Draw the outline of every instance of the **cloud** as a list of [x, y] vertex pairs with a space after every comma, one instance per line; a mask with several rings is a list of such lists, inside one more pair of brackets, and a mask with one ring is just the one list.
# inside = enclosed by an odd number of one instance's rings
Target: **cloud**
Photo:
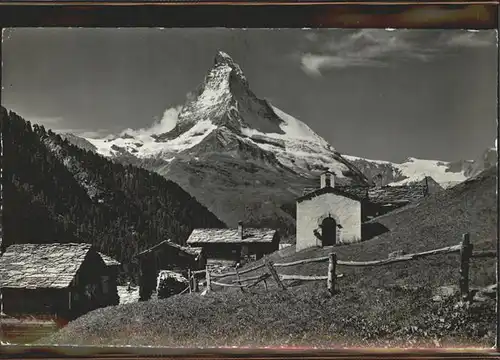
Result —
[[489, 31], [480, 31], [476, 30], [463, 32], [456, 34], [451, 34], [447, 36], [443, 36], [444, 38], [443, 40], [446, 45], [452, 47], [484, 47], [491, 46], [496, 40], [496, 33]]
[[137, 137], [149, 137], [153, 134], [160, 134], [165, 133], [173, 129], [177, 123], [181, 106], [166, 109], [161, 119], [157, 119], [151, 126], [139, 129], [97, 129], [98, 130], [81, 128], [61, 128], [56, 125], [64, 123], [62, 118], [51, 118], [31, 117], [33, 123], [43, 125], [48, 129], [50, 129], [57, 133], [69, 133], [86, 138], [100, 139], [110, 136], [116, 136], [113, 134], [118, 134], [122, 136], [126, 134]]
[[168, 132], [174, 128], [177, 123], [179, 113], [182, 107], [178, 105], [178, 107], [169, 108], [164, 111], [162, 118], [158, 120], [149, 127], [140, 129], [126, 129], [122, 131], [120, 135], [127, 134], [133, 136], [149, 136], [153, 134], [160, 134]]
[[494, 46], [496, 42], [496, 33], [492, 31], [437, 31], [382, 29], [364, 29], [355, 31], [349, 30], [338, 30], [334, 31], [318, 30], [307, 31], [304, 36], [304, 41], [301, 49], [300, 62], [303, 70], [308, 74], [318, 76], [325, 70], [333, 68], [360, 67], [381, 67], [390, 65], [396, 60], [409, 60], [428, 61], [437, 54], [442, 52], [443, 48], [458, 47], [477, 47]]
[[308, 53], [309, 54], [304, 54], [301, 60], [302, 66], [304, 71], [311, 75], [320, 76], [321, 74], [321, 69], [334, 68], [342, 68], [354, 66], [385, 66], [385, 63], [372, 59], [364, 59], [353, 56], [327, 55], [319, 55]]

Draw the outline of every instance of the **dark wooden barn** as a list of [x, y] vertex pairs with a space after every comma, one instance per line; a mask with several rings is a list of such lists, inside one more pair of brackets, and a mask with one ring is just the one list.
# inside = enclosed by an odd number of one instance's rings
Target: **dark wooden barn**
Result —
[[136, 257], [139, 261], [140, 275], [139, 283], [141, 300], [146, 300], [150, 298], [157, 285], [157, 277], [161, 270], [169, 270], [181, 274], [187, 279], [189, 270], [199, 270], [204, 268], [205, 264], [202, 249], [186, 246], [179, 245], [169, 240], [165, 240], [152, 247], [137, 254]]
[[118, 300], [115, 275], [109, 269], [100, 255], [91, 245], [71, 243], [65, 244], [55, 243], [51, 244], [20, 244], [8, 246], [0, 261], [0, 277], [1, 309], [5, 314], [16, 317], [33, 316], [43, 318], [56, 318], [60, 321], [68, 321], [96, 308], [117, 304]]
[[[108, 270], [108, 274], [103, 276], [103, 285], [104, 293], [109, 296], [108, 303], [114, 304], [119, 302], [118, 292], [113, 289], [117, 289], [118, 281], [117, 281], [122, 265], [119, 261], [103, 253], [100, 252], [98, 253], [104, 262]], [[113, 291], [108, 291], [105, 289], [110, 289]]]
[[188, 245], [199, 247], [203, 249], [203, 254], [206, 260], [207, 266], [216, 265], [220, 265], [233, 266], [239, 262], [250, 260], [257, 260], [261, 258], [265, 255], [273, 252], [279, 249], [280, 236], [277, 230], [265, 228], [246, 228], [241, 221], [236, 229], [217, 229], [213, 228], [201, 229], [194, 229], [187, 241]]

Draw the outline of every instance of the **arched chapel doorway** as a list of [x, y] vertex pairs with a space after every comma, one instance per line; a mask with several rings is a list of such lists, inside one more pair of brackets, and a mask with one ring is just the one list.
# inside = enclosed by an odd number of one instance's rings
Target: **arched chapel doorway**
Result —
[[336, 244], [337, 240], [337, 224], [335, 220], [331, 217], [328, 217], [323, 220], [321, 224], [322, 234], [322, 245], [325, 246], [331, 246]]

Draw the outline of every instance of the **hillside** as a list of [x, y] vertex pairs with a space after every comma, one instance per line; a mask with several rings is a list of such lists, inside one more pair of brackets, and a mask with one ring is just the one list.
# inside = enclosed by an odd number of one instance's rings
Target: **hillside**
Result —
[[114, 163], [108, 159], [70, 144], [54, 133], [21, 118], [14, 113], [2, 108], [0, 114], [4, 132], [4, 207], [3, 218], [4, 246], [15, 243], [86, 242], [94, 244], [101, 251], [123, 262], [129, 262], [134, 254], [167, 238], [183, 244], [194, 227], [225, 227], [225, 224], [176, 184], [155, 173], [146, 170]]
[[[488, 296], [485, 289], [471, 304], [461, 303], [457, 292], [459, 261], [457, 254], [436, 256], [379, 267], [349, 268], [339, 266], [337, 272], [344, 275], [338, 281], [338, 294], [329, 298], [324, 281], [288, 284], [289, 288], [285, 291], [278, 290], [272, 280], [268, 280], [269, 290], [259, 287], [244, 293], [234, 289], [226, 290], [214, 286], [214, 292], [201, 296], [197, 294], [180, 295], [164, 300], [125, 305], [96, 310], [69, 324], [66, 328], [46, 339], [41, 343], [113, 344], [179, 346], [262, 346], [266, 345], [349, 346], [381, 346], [426, 347], [465, 346], [488, 347], [493, 346], [496, 317], [494, 297]], [[358, 244], [310, 250], [294, 253], [291, 247], [270, 256], [276, 263], [321, 256], [335, 250], [340, 260], [371, 260], [387, 258], [390, 252], [401, 250], [410, 253], [458, 244], [463, 233], [469, 231], [475, 250], [496, 249], [497, 235], [496, 168], [490, 168], [476, 177], [443, 192], [436, 193], [412, 206], [375, 219], [390, 231], [371, 240]], [[495, 283], [495, 259], [473, 259], [470, 272], [471, 289], [475, 292]], [[278, 269], [280, 273], [311, 275], [326, 275], [326, 263], [316, 263]]]

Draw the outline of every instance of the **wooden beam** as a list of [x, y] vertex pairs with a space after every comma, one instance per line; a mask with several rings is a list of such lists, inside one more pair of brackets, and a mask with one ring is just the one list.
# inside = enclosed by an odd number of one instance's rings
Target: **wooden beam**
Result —
[[469, 265], [470, 259], [472, 252], [472, 245], [470, 242], [470, 237], [468, 233], [464, 234], [463, 233], [460, 251], [461, 258], [460, 267], [460, 282], [459, 280], [461, 295], [466, 300], [469, 296]]
[[[262, 282], [266, 282], [266, 279], [271, 276], [269, 273], [266, 273], [261, 276], [253, 283], [247, 286], [249, 288], [256, 286], [258, 283]], [[266, 291], [267, 289], [267, 284], [266, 286]]]
[[253, 281], [258, 279], [262, 277], [264, 275], [256, 275], [258, 276], [246, 277], [241, 277], [240, 279], [232, 280], [232, 283], [236, 283], [243, 282]]
[[372, 261], [361, 262], [351, 261], [342, 261], [338, 260], [336, 264], [343, 266], [377, 266], [406, 261], [413, 260], [424, 257], [433, 255], [449, 253], [459, 253], [460, 251], [461, 245], [456, 245], [452, 246], [418, 253], [404, 255], [398, 258], [378, 260]]
[[328, 279], [328, 276], [312, 276], [300, 275], [296, 275], [280, 274], [279, 277], [283, 280], [292, 280], [311, 281], [319, 281], [319, 280], [323, 281]]
[[211, 281], [211, 284], [223, 287], [236, 287], [240, 288], [245, 287], [244, 285], [234, 284], [230, 284], [217, 282], [215, 281]]
[[[261, 264], [251, 268], [240, 271], [239, 272], [240, 275], [243, 274], [251, 272], [262, 268], [266, 266], [265, 264]], [[236, 272], [227, 272], [229, 273], [217, 274], [212, 274], [213, 279], [214, 278], [218, 278], [219, 279], [223, 277], [234, 276], [238, 275], [237, 274]]]
[[237, 277], [237, 281], [241, 288], [241, 291], [244, 292], [245, 292], [245, 291], [240, 280], [240, 276], [237, 268], [235, 268], [236, 275]]
[[309, 259], [301, 260], [285, 263], [278, 263], [274, 264], [274, 267], [284, 267], [296, 265], [311, 263], [318, 262], [326, 262], [330, 259], [329, 258], [328, 256], [324, 257], [321, 257]]
[[336, 276], [336, 271], [337, 257], [335, 253], [331, 253], [329, 256], [329, 261], [327, 279], [327, 287], [328, 291], [332, 294], [334, 294], [335, 290]]
[[495, 250], [488, 250], [484, 251], [476, 251], [472, 252], [471, 258], [486, 258], [484, 257], [495, 258], [497, 255], [497, 251]]
[[[279, 274], [280, 279], [284, 281], [289, 281], [287, 280], [296, 281], [298, 280], [303, 281], [323, 281], [328, 280], [328, 276], [315, 276], [297, 275]], [[339, 274], [335, 276], [335, 278], [339, 278], [343, 277], [343, 274]]]
[[279, 286], [282, 290], [286, 290], [286, 289], [285, 285], [281, 282], [280, 278], [277, 273], [275, 268], [273, 266], [273, 262], [266, 256], [264, 259], [265, 263], [268, 268], [270, 273]]
[[189, 293], [193, 292], [192, 291], [192, 278], [191, 271], [192, 270], [188, 269], [188, 283]]
[[211, 275], [207, 266], [206, 271], [206, 279], [207, 293], [211, 291]]
[[192, 274], [199, 274], [204, 273], [208, 270], [204, 269], [202, 270], [200, 270], [192, 271]]

